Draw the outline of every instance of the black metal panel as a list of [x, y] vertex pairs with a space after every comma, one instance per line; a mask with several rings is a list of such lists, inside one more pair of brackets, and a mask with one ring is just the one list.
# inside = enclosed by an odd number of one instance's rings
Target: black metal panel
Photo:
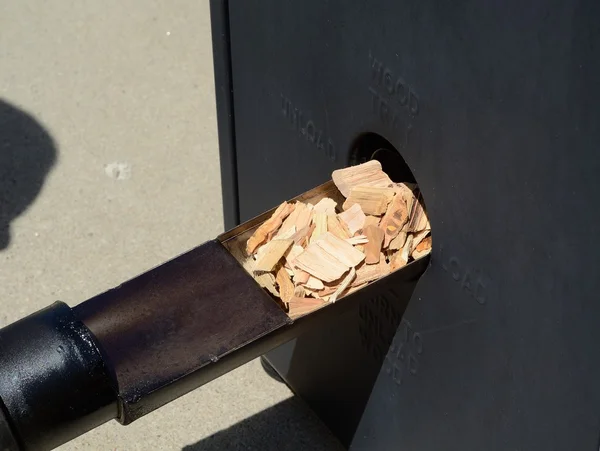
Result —
[[[360, 425], [354, 441], [355, 449], [489, 449], [597, 449], [600, 423], [600, 364], [595, 347], [600, 331], [594, 324], [600, 308], [595, 300], [600, 284], [593, 272], [600, 264], [600, 244], [593, 229], [599, 217], [594, 205], [600, 200], [598, 144], [600, 111], [598, 1], [475, 2], [392, 1], [301, 1], [250, 0], [229, 6], [240, 211], [242, 221], [326, 179], [333, 168], [346, 165], [351, 144], [360, 133], [375, 132], [389, 140], [407, 161], [422, 189], [433, 228], [434, 248], [431, 268], [420, 281], [390, 349]], [[349, 351], [334, 339], [301, 354], [304, 362]], [[314, 384], [328, 383], [332, 392], [339, 377], [353, 377], [340, 368], [338, 377], [309, 374]], [[373, 311], [371, 329], [389, 321], [388, 313]], [[286, 378], [286, 366], [296, 356], [272, 357]], [[302, 396], [308, 389], [288, 376], [287, 380]], [[359, 312], [354, 316], [354, 334], [361, 334]], [[365, 346], [382, 345], [373, 337]], [[340, 399], [331, 400], [342, 411]]]
[[219, 142], [222, 188], [223, 209], [225, 228], [227, 230], [232, 228], [239, 223], [239, 216], [235, 138], [235, 123], [233, 103], [233, 92], [230, 53], [229, 28], [229, 0], [210, 0], [211, 24], [215, 81], [215, 91]]

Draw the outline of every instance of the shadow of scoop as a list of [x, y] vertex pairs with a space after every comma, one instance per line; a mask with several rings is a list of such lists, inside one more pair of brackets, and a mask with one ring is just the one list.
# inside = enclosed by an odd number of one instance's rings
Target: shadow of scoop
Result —
[[0, 99], [0, 251], [6, 249], [10, 243], [10, 222], [23, 213], [39, 194], [47, 175], [57, 159], [57, 152], [53, 140], [46, 130], [31, 116], [14, 106]]

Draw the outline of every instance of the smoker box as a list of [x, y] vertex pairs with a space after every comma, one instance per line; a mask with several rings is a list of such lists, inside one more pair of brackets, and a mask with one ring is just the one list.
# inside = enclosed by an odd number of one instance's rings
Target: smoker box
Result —
[[432, 225], [433, 251], [430, 266], [414, 287], [387, 290], [343, 316], [327, 330], [313, 331], [267, 354], [267, 360], [298, 395], [304, 399], [347, 447], [356, 450], [566, 450], [597, 450], [600, 437], [600, 374], [598, 314], [600, 246], [597, 233], [600, 161], [598, 157], [600, 107], [599, 2], [590, 1], [476, 2], [307, 0], [303, 1], [248, 0], [241, 2], [211, 0], [224, 208], [227, 229], [328, 179], [332, 170], [370, 158], [378, 150], [387, 170], [403, 180], [414, 176], [421, 189]]

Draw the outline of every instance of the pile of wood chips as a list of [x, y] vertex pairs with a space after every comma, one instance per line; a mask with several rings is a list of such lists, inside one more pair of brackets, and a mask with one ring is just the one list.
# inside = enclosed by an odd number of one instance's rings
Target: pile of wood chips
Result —
[[383, 172], [379, 162], [373, 160], [360, 165], [334, 171], [331, 178], [345, 199], [344, 205], [337, 205], [334, 200], [326, 197], [314, 205], [300, 202], [281, 204], [270, 218], [258, 227], [245, 244], [249, 265], [245, 265], [260, 285], [281, 301], [291, 318], [302, 316], [357, 290], [431, 252], [430, 225], [418, 190], [415, 185], [394, 182]]

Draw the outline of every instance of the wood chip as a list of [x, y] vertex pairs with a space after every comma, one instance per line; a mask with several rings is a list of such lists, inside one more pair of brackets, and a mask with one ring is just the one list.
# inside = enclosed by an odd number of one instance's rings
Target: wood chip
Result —
[[333, 294], [336, 290], [339, 284], [340, 283], [335, 283], [333, 284], [325, 285], [323, 289], [318, 291], [317, 294], [320, 298], [324, 299]]
[[349, 197], [351, 188], [359, 185], [377, 187], [387, 187], [392, 185], [392, 181], [382, 169], [381, 163], [375, 160], [370, 161], [359, 165], [333, 171], [332, 176], [333, 182], [344, 197]]
[[367, 215], [363, 227], [363, 229], [368, 226], [373, 225], [379, 227], [381, 222], [382, 218], [375, 216], [371, 215]]
[[390, 260], [390, 265], [391, 271], [395, 271], [407, 265], [408, 261], [403, 258], [403, 254], [402, 251], [394, 253]]
[[383, 247], [387, 248], [392, 240], [399, 234], [409, 218], [409, 212], [407, 208], [406, 201], [400, 189], [398, 189], [393, 200], [389, 203], [387, 211], [381, 221], [380, 227], [384, 230], [385, 235]]
[[328, 253], [347, 266], [347, 268], [356, 266], [365, 259], [365, 254], [354, 248], [352, 245], [329, 232], [327, 232], [319, 239], [314, 243], [319, 246]]
[[312, 312], [328, 304], [324, 300], [318, 299], [305, 298], [293, 297], [288, 303], [288, 309], [289, 307], [288, 315], [290, 318], [295, 319], [302, 316]]
[[416, 200], [415, 195], [416, 185], [412, 184], [404, 183], [397, 183], [393, 185], [402, 196], [406, 203], [408, 211], [411, 211], [413, 204]]
[[294, 259], [304, 251], [304, 247], [297, 245], [294, 244], [285, 255], [285, 263], [286, 267], [291, 268], [292, 270], [293, 266]]
[[380, 255], [379, 269], [380, 271], [380, 277], [383, 277], [391, 273], [391, 269], [390, 265], [386, 260], [385, 256], [382, 252]]
[[319, 294], [318, 290], [314, 290], [310, 289], [305, 286], [304, 288], [305, 290], [306, 296], [310, 296], [314, 298], [317, 298], [322, 299], [319, 295]]
[[281, 239], [289, 239], [296, 234], [296, 227], [294, 226], [286, 230], [282, 226], [277, 233], [273, 236], [272, 240]]
[[364, 233], [367, 237], [368, 241], [365, 246], [365, 252], [366, 258], [365, 260], [367, 264], [375, 264], [379, 262], [380, 258], [381, 250], [384, 237], [384, 232], [379, 228], [375, 226], [371, 225], [364, 229]]
[[366, 218], [366, 217], [360, 205], [356, 204], [350, 208], [342, 213], [338, 214], [338, 217], [348, 229], [351, 235], [354, 235], [355, 233], [363, 228]]
[[424, 210], [422, 197], [420, 192], [417, 197], [415, 202], [413, 202], [412, 208], [410, 212], [410, 217], [406, 231], [411, 232], [419, 232], [427, 229], [428, 225], [428, 219], [426, 215]]
[[322, 235], [327, 231], [327, 213], [315, 213], [313, 217], [313, 224], [315, 227], [309, 241], [311, 243], [315, 241]]
[[255, 279], [261, 287], [267, 290], [268, 292], [277, 297], [280, 296], [275, 286], [276, 280], [275, 276], [271, 273], [260, 273], [255, 275]]
[[311, 243], [302, 254], [296, 257], [295, 264], [298, 268], [307, 272], [317, 278], [325, 282], [331, 282], [340, 278], [349, 268], [323, 249], [316, 243]]
[[337, 203], [333, 199], [325, 197], [318, 202], [314, 207], [314, 213], [324, 213], [327, 215], [335, 215], [336, 211]]
[[312, 276], [309, 276], [308, 280], [303, 284], [305, 288], [316, 291], [323, 290], [325, 287], [322, 281]]
[[252, 236], [247, 240], [246, 250], [249, 255], [253, 254], [258, 247], [259, 246], [264, 243], [274, 235], [282, 224], [283, 220], [291, 214], [296, 205], [283, 202], [276, 210], [271, 217], [258, 227]]
[[295, 285], [294, 295], [295, 297], [299, 297], [301, 298], [305, 297], [306, 294], [304, 286], [300, 285], [296, 286]]
[[309, 280], [310, 276], [309, 272], [304, 271], [299, 268], [295, 266], [292, 269], [294, 273], [293, 279], [296, 286], [300, 284], [304, 284]]
[[424, 230], [420, 232], [418, 232], [413, 234], [413, 239], [412, 243], [411, 252], [415, 250], [418, 245], [425, 239], [430, 232], [429, 230]]
[[311, 225], [306, 226], [296, 232], [291, 238], [296, 245], [303, 246], [307, 244], [309, 238], [312, 234], [315, 227], [312, 223]]
[[290, 277], [284, 267], [280, 267], [277, 273], [276, 278], [276, 282], [279, 287], [279, 295], [281, 299], [285, 302], [289, 302], [289, 300], [293, 298], [295, 294], [295, 288], [293, 283], [290, 278]]
[[275, 286], [276, 281], [275, 276], [271, 273], [260, 273], [256, 274], [255, 269], [256, 261], [251, 257], [247, 257], [244, 262], [243, 266], [249, 274], [252, 274], [254, 278], [261, 287], [265, 289], [274, 296], [278, 298], [279, 294]]
[[365, 186], [356, 186], [351, 189], [350, 195], [343, 204], [343, 209], [347, 210], [355, 204], [359, 204], [365, 214], [370, 215], [381, 216], [386, 212], [389, 202], [394, 198], [395, 190], [391, 188], [385, 188]]
[[285, 220], [282, 224], [281, 229], [286, 230], [295, 225], [297, 231], [302, 229], [310, 224], [312, 216], [313, 206], [309, 204], [305, 204], [301, 202], [296, 202], [294, 205], [294, 209], [291, 213]]
[[391, 250], [399, 250], [403, 249], [405, 243], [407, 238], [407, 232], [399, 232], [399, 234], [389, 243], [389, 247], [387, 247]]
[[357, 273], [356, 280], [351, 284], [354, 286], [360, 285], [366, 283], [376, 280], [385, 275], [390, 271], [386, 267], [385, 258], [382, 265], [382, 259], [378, 265], [369, 265], [365, 263], [362, 264], [356, 268]]
[[344, 291], [349, 287], [352, 282], [356, 277], [356, 271], [354, 267], [352, 267], [347, 275], [340, 284], [334, 293], [329, 297], [329, 302], [333, 303], [336, 302], [337, 298], [341, 296]]
[[273, 270], [277, 264], [292, 245], [294, 240], [289, 239], [287, 240], [273, 240], [267, 243], [264, 247], [264, 252], [260, 259], [256, 263], [255, 268], [255, 272], [268, 272]]
[[430, 236], [423, 239], [414, 249], [412, 253], [412, 256], [415, 260], [423, 257], [427, 255], [431, 252], [432, 248], [432, 239]]
[[407, 238], [406, 242], [402, 251], [401, 252], [403, 260], [408, 261], [408, 259], [412, 251], [412, 243], [414, 238], [413, 235], [409, 235]]
[[336, 236], [342, 239], [346, 239], [350, 238], [350, 233], [348, 229], [339, 219], [336, 215], [328, 215], [327, 220], [327, 230], [332, 233]]
[[349, 238], [348, 237], [345, 241], [352, 245], [356, 245], [365, 244], [369, 241], [366, 235], [359, 235]]
[[408, 235], [406, 241], [402, 250], [393, 255], [390, 262], [391, 270], [395, 271], [405, 266], [408, 262], [412, 247], [413, 235]]

